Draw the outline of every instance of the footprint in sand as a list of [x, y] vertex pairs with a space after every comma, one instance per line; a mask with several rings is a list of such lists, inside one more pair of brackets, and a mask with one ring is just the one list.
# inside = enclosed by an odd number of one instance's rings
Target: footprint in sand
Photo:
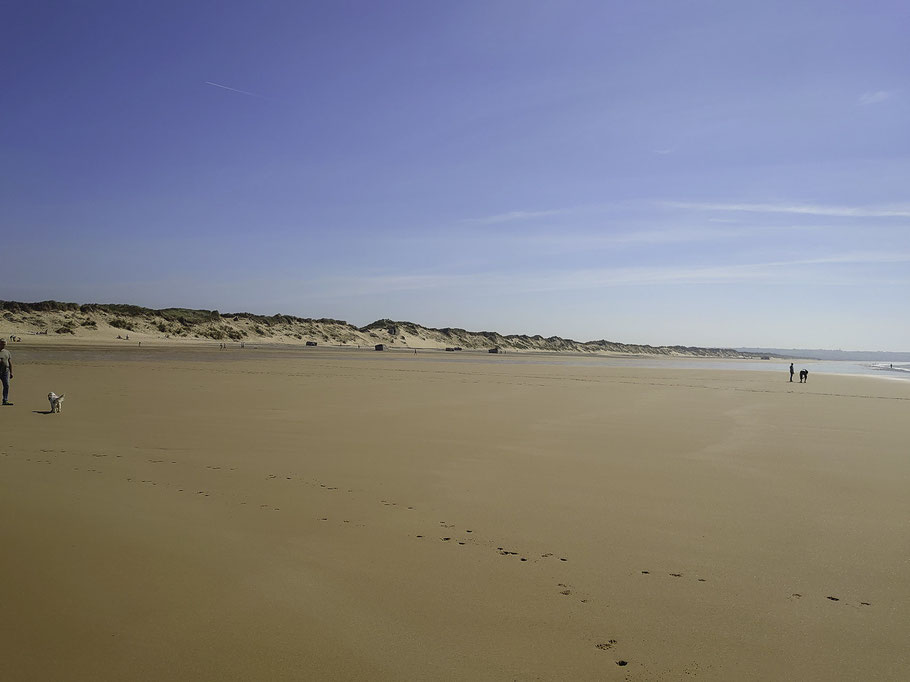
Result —
[[826, 596], [827, 599], [835, 602], [840, 601], [840, 599], [836, 597], [830, 596]]
[[606, 651], [613, 648], [616, 643], [617, 645], [617, 640], [611, 639], [606, 642], [600, 643], [595, 645], [597, 649]]

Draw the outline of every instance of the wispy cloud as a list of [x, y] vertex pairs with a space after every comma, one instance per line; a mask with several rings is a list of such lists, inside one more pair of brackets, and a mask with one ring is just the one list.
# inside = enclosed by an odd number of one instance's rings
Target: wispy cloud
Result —
[[644, 230], [614, 233], [594, 234], [589, 233], [579, 234], [564, 232], [520, 236], [514, 238], [524, 244], [535, 244], [547, 247], [547, 251], [585, 250], [615, 246], [644, 244], [651, 245], [692, 243], [736, 239], [761, 233], [785, 231], [791, 232], [798, 229], [817, 229], [813, 227], [791, 226], [765, 228], [683, 228]]
[[675, 208], [708, 211], [716, 211], [793, 214], [846, 217], [898, 217], [905, 218], [910, 217], [910, 205], [862, 206], [845, 206], [800, 204], [742, 203], [704, 203], [682, 202], [663, 202], [663, 205]]
[[253, 97], [257, 98], [266, 99], [264, 96], [254, 93], [234, 88], [213, 82], [209, 81], [206, 81], [205, 84], [226, 90]]
[[[334, 276], [308, 281], [308, 294], [316, 298], [328, 297], [339, 298], [366, 296], [380, 296], [399, 292], [420, 291], [447, 289], [467, 290], [478, 285], [478, 275], [446, 273], [427, 274], [394, 274], [356, 275], [342, 278]], [[480, 281], [487, 282], [497, 277], [494, 275], [480, 275]]]
[[769, 263], [768, 265], [803, 265], [826, 264], [881, 264], [910, 262], [910, 252], [894, 252], [860, 251], [837, 254], [802, 260]]
[[865, 106], [880, 103], [892, 98], [896, 94], [895, 90], [887, 91], [883, 90], [873, 91], [863, 93], [858, 99], [858, 105]]
[[513, 211], [506, 213], [476, 218], [469, 218], [462, 222], [477, 224], [496, 224], [517, 221], [529, 220], [569, 213], [571, 209], [558, 209], [554, 210], [532, 211]]
[[[865, 282], [869, 282], [868, 271], [852, 276], [838, 266], [910, 263], [910, 253], [870, 252], [851, 252], [804, 259], [723, 265], [694, 266], [682, 265], [594, 268], [574, 270], [522, 271], [510, 273], [493, 272], [371, 275], [322, 280], [316, 287], [320, 296], [343, 297], [378, 296], [400, 292], [422, 292], [457, 289], [461, 294], [473, 295], [492, 292], [503, 295], [516, 295], [549, 292], [593, 290], [621, 286], [706, 285], [749, 283], [776, 284], [804, 284], [838, 286], [855, 284], [859, 276]], [[831, 265], [838, 269], [824, 269]]]
[[854, 283], [841, 271], [828, 273], [827, 278], [812, 266], [841, 265], [860, 265], [910, 262], [910, 253], [869, 253], [843, 254], [807, 259], [713, 266], [667, 266], [591, 269], [560, 273], [528, 279], [524, 292], [597, 289], [612, 286], [623, 286], [729, 284], [754, 282], [771, 283], [787, 283], [806, 281], [815, 284], [842, 285]]
[[652, 153], [660, 155], [668, 155], [672, 153], [676, 150], [676, 147], [670, 147], [666, 148], [652, 149]]

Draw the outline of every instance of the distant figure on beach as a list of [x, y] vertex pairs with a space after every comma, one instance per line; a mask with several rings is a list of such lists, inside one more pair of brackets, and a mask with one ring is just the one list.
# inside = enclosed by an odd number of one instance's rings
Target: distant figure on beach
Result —
[[10, 381], [13, 377], [13, 370], [10, 352], [6, 348], [6, 343], [5, 339], [0, 339], [0, 383], [2, 383], [2, 405], [7, 406], [13, 404], [8, 400], [9, 396]]
[[792, 384], [793, 380], [793, 377], [795, 372], [793, 363], [791, 363], [789, 368], [790, 376], [790, 381]]
[[808, 374], [808, 370], [806, 369], [802, 369], [799, 374], [800, 382], [801, 383], [805, 383], [807, 382]]

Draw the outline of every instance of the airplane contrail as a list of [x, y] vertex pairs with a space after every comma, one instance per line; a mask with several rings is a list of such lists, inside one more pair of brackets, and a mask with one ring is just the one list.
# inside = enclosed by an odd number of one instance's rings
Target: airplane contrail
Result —
[[231, 91], [235, 92], [249, 96], [266, 99], [261, 95], [234, 88], [213, 82], [209, 81], [206, 81], [205, 84]]

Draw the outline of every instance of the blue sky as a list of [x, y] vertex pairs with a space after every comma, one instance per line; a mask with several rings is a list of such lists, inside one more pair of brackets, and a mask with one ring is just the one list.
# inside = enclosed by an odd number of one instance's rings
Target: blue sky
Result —
[[0, 32], [0, 232], [0, 299], [118, 302], [337, 317], [360, 325], [383, 316], [445, 326], [632, 342], [910, 350], [910, 40], [910, 5], [902, 2], [195, 2], [47, 2], [7, 3]]

